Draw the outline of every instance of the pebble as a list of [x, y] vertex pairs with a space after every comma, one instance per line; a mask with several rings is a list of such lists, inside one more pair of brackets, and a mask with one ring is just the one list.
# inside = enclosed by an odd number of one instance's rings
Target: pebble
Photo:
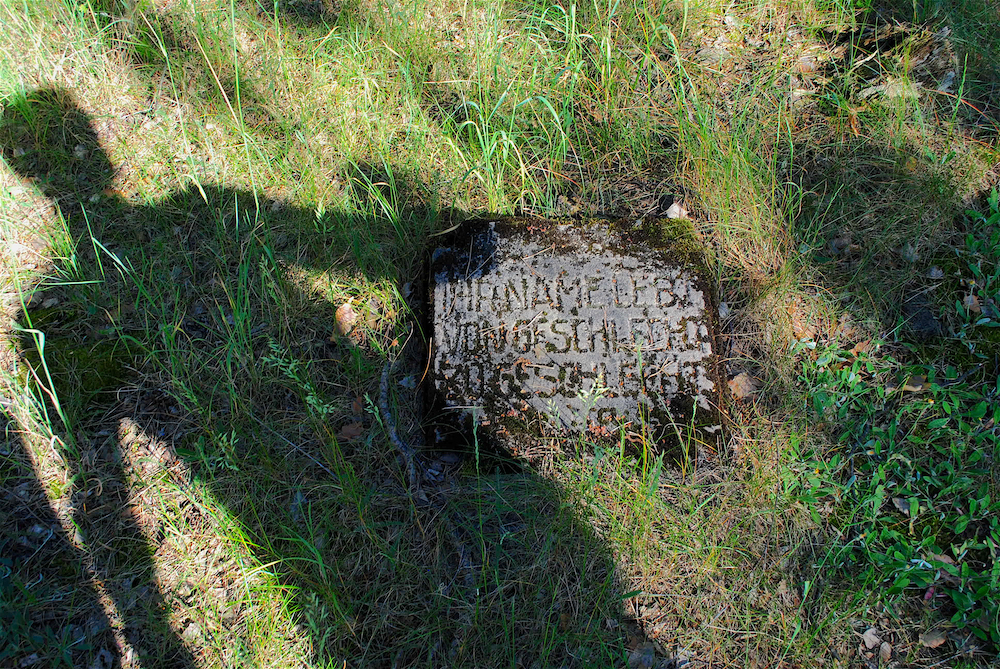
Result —
[[453, 452], [445, 452], [438, 456], [438, 460], [446, 464], [458, 464], [463, 460], [461, 454]]
[[688, 213], [682, 202], [678, 200], [675, 200], [666, 211], [667, 218], [672, 219], [683, 219], [688, 217]]
[[650, 642], [645, 642], [638, 645], [630, 654], [628, 660], [628, 667], [631, 669], [652, 669], [656, 661], [655, 646]]

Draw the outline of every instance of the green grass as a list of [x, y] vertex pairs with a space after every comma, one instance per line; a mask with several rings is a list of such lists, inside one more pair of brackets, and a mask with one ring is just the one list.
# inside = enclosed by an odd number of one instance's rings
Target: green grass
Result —
[[[879, 656], [861, 640], [871, 628], [894, 662], [912, 666], [985, 666], [996, 655], [997, 640], [997, 8], [978, 2], [0, 2], [0, 238], [3, 258], [3, 409], [8, 424], [0, 451], [0, 664], [29, 666], [667, 666], [668, 659], [743, 667], [858, 666]], [[567, 443], [566, 454], [532, 466], [471, 457], [454, 478], [454, 489], [425, 507], [411, 492], [379, 407], [379, 380], [386, 361], [397, 360], [389, 383], [400, 434], [413, 439], [421, 419], [417, 395], [399, 381], [421, 380], [427, 342], [421, 328], [422, 274], [435, 234], [479, 212], [546, 216], [660, 217], [679, 198], [729, 313], [722, 326], [730, 377], [747, 372], [761, 389], [725, 406], [728, 433], [721, 449], [688, 442], [689, 459], [667, 459], [645, 444], [618, 449]], [[348, 302], [359, 319], [349, 338], [336, 335], [335, 310]], [[925, 337], [910, 321], [936, 319], [937, 335]], [[920, 634], [947, 632], [944, 644], [931, 648]]]

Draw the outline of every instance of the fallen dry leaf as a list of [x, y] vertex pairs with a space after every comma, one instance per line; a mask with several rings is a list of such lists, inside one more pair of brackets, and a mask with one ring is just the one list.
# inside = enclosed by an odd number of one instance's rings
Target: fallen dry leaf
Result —
[[947, 639], [947, 632], [940, 629], [936, 629], [920, 634], [919, 640], [922, 645], [929, 648], [937, 648], [943, 644], [944, 644]]
[[856, 344], [850, 351], [855, 357], [870, 350], [870, 340], [866, 340]]
[[870, 627], [863, 633], [863, 639], [865, 646], [869, 651], [880, 645], [881, 640], [875, 628]]
[[953, 565], [957, 564], [956, 563], [953, 558], [945, 554], [928, 553], [928, 560], [934, 560], [942, 562], [948, 564]]
[[798, 304], [789, 306], [787, 310], [791, 319], [791, 324], [794, 336], [799, 340], [811, 340], [815, 338], [817, 333], [817, 329], [816, 325], [809, 321], [807, 315], [800, 309]]
[[728, 381], [728, 385], [733, 396], [737, 399], [743, 399], [753, 394], [759, 390], [761, 385], [759, 381], [744, 372], [739, 374], [732, 379]]
[[880, 646], [879, 652], [880, 658], [883, 663], [888, 663], [892, 656], [892, 646], [886, 642], [882, 642]]
[[357, 416], [361, 415], [364, 409], [364, 405], [363, 398], [357, 396], [353, 401], [351, 406], [352, 414]]
[[784, 606], [788, 608], [794, 608], [798, 606], [801, 601], [798, 594], [794, 589], [789, 587], [786, 579], [781, 579], [777, 587], [776, 593]]
[[357, 315], [349, 301], [341, 305], [337, 310], [335, 316], [335, 324], [337, 333], [343, 336], [348, 335], [353, 329], [357, 321]]
[[963, 305], [972, 313], [980, 314], [982, 310], [978, 296], [971, 294], [963, 298]]
[[361, 423], [355, 422], [343, 426], [338, 435], [341, 438], [349, 441], [358, 437], [364, 432], [364, 428]]
[[893, 497], [892, 501], [895, 507], [901, 512], [906, 515], [909, 515], [910, 505], [908, 500], [904, 498], [898, 497]]
[[928, 388], [928, 383], [926, 377], [922, 375], [914, 375], [907, 378], [906, 382], [902, 386], [902, 390], [910, 392], [922, 392]]

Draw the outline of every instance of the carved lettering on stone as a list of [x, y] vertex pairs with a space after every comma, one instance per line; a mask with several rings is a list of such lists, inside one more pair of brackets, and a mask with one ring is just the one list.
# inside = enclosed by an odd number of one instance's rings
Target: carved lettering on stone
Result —
[[713, 339], [713, 318], [705, 281], [693, 267], [673, 259], [669, 253], [600, 224], [578, 227], [537, 222], [481, 221], [465, 224], [448, 246], [436, 250], [432, 261], [434, 350], [432, 364], [436, 386], [448, 405], [475, 410], [481, 419], [532, 414], [568, 431], [642, 421], [661, 424], [692, 416], [706, 418], [715, 413], [720, 389]]

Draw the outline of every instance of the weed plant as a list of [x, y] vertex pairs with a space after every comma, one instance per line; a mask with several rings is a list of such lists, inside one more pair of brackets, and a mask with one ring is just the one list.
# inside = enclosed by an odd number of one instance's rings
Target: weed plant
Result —
[[965, 270], [968, 299], [955, 302], [956, 338], [969, 352], [964, 373], [951, 363], [915, 364], [912, 349], [886, 355], [884, 341], [868, 352], [848, 351], [834, 347], [819, 349], [800, 343], [792, 349], [801, 362], [800, 381], [813, 416], [832, 425], [838, 447], [817, 456], [816, 452], [799, 454], [799, 463], [790, 469], [789, 492], [808, 504], [817, 523], [824, 508], [845, 542], [828, 559], [842, 574], [876, 586], [887, 586], [887, 597], [918, 593], [928, 608], [950, 616], [950, 622], [986, 642], [1000, 641], [1000, 524], [996, 481], [1000, 384], [980, 372], [995, 355], [996, 312], [977, 305], [998, 303], [994, 269], [1000, 263], [998, 191], [992, 191], [987, 215], [968, 211], [971, 230], [956, 253]]

